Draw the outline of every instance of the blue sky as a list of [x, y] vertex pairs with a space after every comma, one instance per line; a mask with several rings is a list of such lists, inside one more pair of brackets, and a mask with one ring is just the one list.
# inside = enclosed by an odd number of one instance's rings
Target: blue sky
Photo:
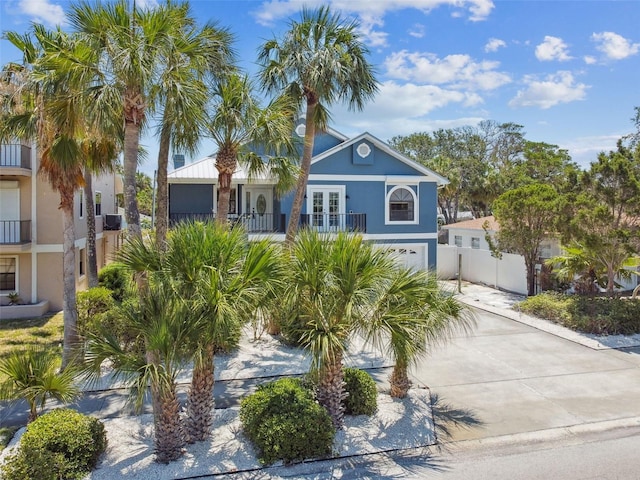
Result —
[[[297, 18], [303, 5], [312, 6], [328, 3], [345, 17], [359, 19], [362, 38], [370, 50], [370, 62], [375, 65], [381, 85], [379, 95], [359, 113], [350, 112], [342, 105], [331, 106], [332, 127], [349, 136], [367, 131], [385, 141], [396, 135], [476, 124], [480, 119], [523, 124], [527, 139], [551, 143], [567, 149], [574, 160], [584, 167], [596, 159], [598, 152], [614, 149], [616, 140], [632, 130], [633, 107], [640, 106], [640, 1], [586, 1], [396, 0], [334, 0], [327, 2], [303, 2], [298, 0], [242, 1], [191, 1], [193, 12], [201, 21], [214, 20], [234, 32], [240, 64], [248, 73], [255, 73], [256, 52], [264, 41], [285, 31], [290, 18]], [[51, 26], [64, 23], [64, 13], [70, 2], [56, 0], [0, 0], [1, 30], [25, 31], [33, 21]], [[142, 170], [152, 173], [157, 150], [153, 136], [147, 135], [143, 141], [151, 154]], [[21, 60], [18, 52], [1, 41], [0, 63]], [[216, 150], [212, 142], [204, 141], [199, 156], [203, 156]], [[155, 0], [137, 0], [152, 6]]]

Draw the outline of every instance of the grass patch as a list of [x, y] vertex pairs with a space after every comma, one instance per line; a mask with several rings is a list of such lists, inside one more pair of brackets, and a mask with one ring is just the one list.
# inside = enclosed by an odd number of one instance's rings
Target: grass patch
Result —
[[54, 349], [61, 354], [62, 350], [61, 346], [63, 339], [63, 315], [61, 311], [59, 313], [52, 315], [29, 319], [21, 319], [2, 321], [0, 323], [0, 361], [6, 358], [13, 352], [17, 350], [23, 350], [31, 345], [39, 345], [48, 349]]
[[0, 451], [4, 449], [8, 444], [13, 437], [15, 433], [19, 427], [0, 427]]
[[552, 293], [543, 293], [529, 298], [518, 304], [518, 308], [523, 312], [549, 320], [576, 331], [601, 335], [614, 335], [619, 334], [628, 335], [640, 333], [640, 301], [625, 298], [593, 297]]

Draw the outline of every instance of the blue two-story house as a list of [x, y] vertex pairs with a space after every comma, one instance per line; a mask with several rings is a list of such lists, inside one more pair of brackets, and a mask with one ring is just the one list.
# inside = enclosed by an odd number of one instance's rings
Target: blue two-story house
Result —
[[[324, 232], [357, 231], [367, 239], [393, 250], [401, 262], [413, 267], [435, 269], [437, 244], [437, 200], [438, 188], [448, 183], [446, 179], [394, 150], [389, 145], [368, 133], [349, 138], [332, 129], [316, 134], [311, 168], [300, 223]], [[239, 169], [233, 176], [229, 216], [230, 220], [244, 224], [251, 238], [269, 237], [277, 241], [283, 241], [293, 199], [293, 192], [279, 197], [275, 194], [274, 181], [266, 177], [249, 179], [243, 170]], [[217, 200], [217, 171], [215, 167], [215, 157], [208, 157], [169, 172], [169, 209], [170, 223], [185, 218], [200, 218], [215, 215]], [[295, 130], [296, 135], [304, 137], [304, 124], [300, 123]]]

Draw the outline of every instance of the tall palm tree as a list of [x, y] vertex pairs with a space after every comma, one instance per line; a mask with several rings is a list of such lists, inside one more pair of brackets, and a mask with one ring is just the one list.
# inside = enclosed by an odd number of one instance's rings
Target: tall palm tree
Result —
[[14, 32], [8, 32], [5, 37], [23, 53], [23, 65], [20, 69], [20, 79], [13, 75], [10, 81], [19, 82], [11, 97], [3, 97], [8, 107], [2, 109], [3, 118], [0, 129], [0, 139], [17, 138], [35, 140], [40, 157], [39, 172], [60, 195], [60, 208], [63, 218], [63, 308], [64, 318], [63, 369], [72, 361], [78, 346], [75, 280], [74, 192], [83, 185], [82, 158], [78, 141], [82, 136], [84, 103], [82, 97], [74, 86], [75, 82], [63, 71], [57, 69], [55, 60], [61, 51], [72, 51], [78, 47], [77, 41], [60, 30], [49, 31], [40, 25], [34, 25], [30, 33], [20, 35]]
[[268, 291], [277, 287], [278, 279], [282, 277], [279, 265], [278, 246], [268, 241], [248, 243], [244, 231], [239, 228], [228, 229], [225, 225], [198, 222], [180, 224], [170, 233], [163, 261], [164, 269], [174, 282], [176, 294], [190, 305], [189, 318], [190, 336], [186, 346], [193, 361], [192, 378], [186, 405], [186, 426], [187, 440], [191, 442], [205, 440], [210, 435], [214, 402], [213, 396], [214, 378], [214, 352], [236, 347], [240, 336], [240, 328], [260, 307]]
[[55, 352], [32, 346], [25, 350], [19, 351], [14, 351], [11, 355], [0, 362], [0, 374], [4, 375], [5, 379], [0, 385], [0, 400], [14, 400], [25, 399], [29, 406], [29, 413], [28, 422], [33, 422], [42, 411], [48, 398], [53, 398], [64, 403], [68, 403], [74, 400], [80, 392], [74, 382], [78, 371], [73, 368], [68, 368], [58, 373], [58, 365], [59, 357]]
[[157, 85], [152, 89], [153, 103], [161, 105], [161, 119], [158, 126], [159, 142], [155, 227], [157, 244], [162, 248], [166, 239], [168, 216], [168, 186], [167, 177], [169, 153], [171, 149], [192, 154], [195, 153], [201, 135], [205, 131], [207, 104], [211, 95], [208, 79], [223, 77], [232, 67], [235, 55], [231, 48], [233, 37], [229, 31], [210, 22], [198, 29], [188, 9], [188, 4], [183, 4], [177, 11], [183, 15], [177, 15], [175, 40], [169, 51], [165, 56], [165, 62]]
[[336, 428], [341, 428], [344, 414], [343, 399], [345, 394], [343, 378], [342, 361], [349, 342], [355, 333], [364, 332], [366, 324], [370, 317], [371, 305], [375, 304], [379, 287], [393, 267], [393, 259], [382, 250], [363, 240], [361, 236], [340, 233], [334, 238], [323, 236], [311, 229], [303, 229], [292, 247], [290, 263], [287, 268], [288, 280], [286, 301], [290, 309], [290, 321], [294, 321], [298, 327], [298, 336], [301, 346], [310, 352], [312, 360], [312, 371], [318, 375], [317, 399], [328, 411]]
[[139, 212], [136, 197], [135, 177], [138, 161], [140, 135], [146, 124], [148, 110], [152, 108], [150, 90], [158, 81], [162, 67], [169, 56], [175, 39], [176, 27], [184, 16], [182, 7], [169, 1], [155, 9], [145, 9], [134, 6], [131, 10], [128, 0], [119, 0], [112, 3], [91, 3], [83, 1], [72, 5], [69, 17], [70, 26], [80, 34], [92, 56], [81, 59], [71, 59], [67, 66], [83, 72], [87, 82], [87, 91], [91, 96], [93, 109], [113, 122], [124, 124], [124, 158], [123, 162], [125, 213], [129, 236], [141, 237]]
[[358, 22], [345, 22], [339, 15], [331, 13], [328, 7], [324, 6], [316, 10], [303, 9], [300, 21], [292, 21], [288, 31], [281, 40], [273, 39], [266, 42], [259, 51], [260, 77], [262, 86], [268, 92], [286, 92], [306, 107], [305, 132], [300, 174], [298, 179], [286, 236], [286, 244], [291, 245], [296, 234], [309, 174], [316, 130], [324, 130], [328, 121], [328, 106], [337, 101], [346, 102], [350, 109], [362, 110], [365, 102], [373, 97], [377, 91], [377, 82], [374, 76], [374, 70], [367, 60], [368, 50], [357, 33]]
[[473, 326], [473, 314], [437, 283], [437, 277], [433, 273], [406, 268], [396, 268], [391, 270], [387, 280], [374, 305], [372, 317], [365, 325], [367, 339], [395, 359], [394, 368], [390, 377], [390, 396], [404, 399], [411, 385], [408, 375], [408, 370], [412, 363], [428, 354], [430, 347], [445, 342], [457, 331], [466, 330]]
[[278, 178], [277, 189], [280, 193], [291, 189], [296, 170], [288, 161], [286, 156], [295, 150], [292, 142], [293, 120], [298, 107], [290, 96], [282, 95], [272, 100], [266, 107], [262, 108], [254, 93], [254, 88], [248, 77], [237, 74], [232, 74], [217, 81], [212, 92], [214, 97], [212, 107], [213, 113], [208, 120], [208, 131], [218, 146], [216, 158], [216, 168], [218, 172], [218, 181], [219, 195], [216, 219], [221, 224], [227, 224], [232, 177], [240, 163], [247, 168], [251, 176], [270, 170]]

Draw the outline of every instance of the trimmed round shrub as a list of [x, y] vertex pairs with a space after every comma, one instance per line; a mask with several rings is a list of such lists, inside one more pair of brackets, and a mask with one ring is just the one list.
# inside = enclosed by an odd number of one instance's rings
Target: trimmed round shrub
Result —
[[312, 393], [305, 389], [297, 379], [285, 378], [258, 387], [257, 391], [242, 400], [240, 410], [240, 417], [244, 431], [258, 452], [259, 460], [266, 465], [281, 460], [286, 464], [306, 459], [326, 456], [331, 454], [335, 431], [328, 413], [313, 398]]
[[345, 385], [345, 389], [348, 394], [343, 402], [345, 407], [345, 413], [349, 415], [373, 415], [377, 409], [377, 388], [374, 379], [366, 372], [362, 370], [354, 368], [345, 368], [343, 371]]
[[41, 480], [72, 479], [81, 479], [94, 468], [107, 443], [106, 435], [103, 424], [99, 420], [69, 409], [57, 409], [41, 416], [31, 423], [22, 437], [17, 453], [11, 456], [2, 468], [3, 478], [7, 480], [18, 480], [37, 479]]
[[116, 262], [112, 262], [101, 269], [98, 275], [99, 286], [105, 287], [111, 291], [114, 299], [119, 302], [123, 301], [127, 295], [131, 281], [131, 274], [123, 264]]

